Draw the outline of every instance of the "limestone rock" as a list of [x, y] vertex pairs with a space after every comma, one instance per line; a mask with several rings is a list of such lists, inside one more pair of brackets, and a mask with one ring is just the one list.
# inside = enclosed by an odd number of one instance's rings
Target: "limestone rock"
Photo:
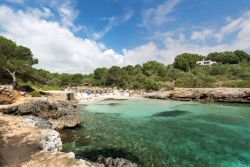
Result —
[[30, 101], [20, 105], [19, 107], [18, 105], [18, 113], [21, 115], [27, 115], [31, 114], [36, 116], [40, 116], [41, 113], [48, 112], [53, 110], [57, 110], [57, 106], [53, 104], [52, 105], [49, 101], [45, 100], [30, 100]]
[[18, 110], [18, 106], [7, 106], [9, 107], [1, 108], [0, 107], [0, 112], [6, 114], [12, 114], [17, 112]]
[[69, 103], [65, 101], [55, 102], [50, 102], [46, 100], [32, 100], [30, 101], [25, 103], [18, 106], [18, 111], [17, 109], [16, 114], [23, 115], [33, 115], [42, 119], [48, 120], [51, 122], [53, 130], [54, 129], [61, 129], [65, 127], [74, 127], [80, 124], [81, 122], [80, 115], [76, 111], [74, 107]]
[[33, 116], [30, 116], [26, 117], [26, 118], [22, 120], [22, 124], [23, 123], [29, 126], [36, 127], [43, 129], [51, 129], [52, 125], [51, 122], [47, 121], [48, 120], [44, 120], [40, 118]]
[[75, 159], [75, 154], [72, 152], [68, 152], [70, 153], [66, 153], [66, 156], [69, 158]]
[[62, 148], [62, 142], [60, 136], [60, 135], [57, 131], [50, 129], [45, 129], [41, 130], [41, 135], [42, 139], [40, 143], [43, 150], [43, 151], [47, 151], [56, 152], [61, 150]]
[[15, 98], [12, 93], [13, 93], [13, 86], [9, 85], [0, 85], [0, 105], [3, 105], [12, 104], [15, 99]]
[[204, 102], [234, 102], [249, 103], [250, 101], [250, 88], [177, 88], [172, 91], [170, 95], [170, 98], [180, 100], [196, 100]]
[[221, 102], [246, 103], [250, 103], [250, 88], [175, 88], [174, 90], [170, 91], [165, 91], [159, 92], [161, 91], [151, 93], [147, 93], [143, 96], [147, 98], [166, 99], [171, 99], [175, 100], [188, 101], [192, 100], [204, 102]]
[[169, 98], [171, 91], [161, 91], [163, 92], [158, 92], [146, 93], [145, 92], [144, 97], [148, 98], [159, 99], [165, 99]]
[[109, 157], [107, 158], [99, 157], [98, 162], [100, 162], [95, 165], [98, 167], [138, 167], [138, 165], [129, 161], [129, 160], [122, 158], [115, 158]]
[[50, 121], [52, 124], [52, 129], [62, 129], [68, 127], [66, 128], [71, 128], [76, 126], [80, 124], [81, 122], [80, 116], [79, 115], [75, 113], [76, 114], [72, 114], [64, 116], [63, 116], [57, 119], [50, 119]]

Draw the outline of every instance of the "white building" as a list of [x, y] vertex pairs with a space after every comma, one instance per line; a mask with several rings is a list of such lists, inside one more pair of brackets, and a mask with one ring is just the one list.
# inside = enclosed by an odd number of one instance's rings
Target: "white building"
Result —
[[202, 61], [198, 61], [197, 60], [196, 65], [211, 65], [217, 63], [214, 61], [208, 60], [204, 60], [204, 58]]

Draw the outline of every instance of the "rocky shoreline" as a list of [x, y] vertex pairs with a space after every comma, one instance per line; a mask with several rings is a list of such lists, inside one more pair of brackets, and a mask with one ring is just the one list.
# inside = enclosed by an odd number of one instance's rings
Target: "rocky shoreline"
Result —
[[[4, 138], [14, 132], [5, 133], [5, 129], [13, 129], [10, 131], [22, 131], [28, 127], [30, 133], [18, 134], [13, 138], [17, 141], [13, 145], [9, 145], [8, 137], [3, 141], [4, 145], [0, 150], [0, 155], [7, 151], [8, 152], [8, 147], [18, 148], [18, 146], [21, 143], [24, 153], [30, 149], [33, 150], [28, 153], [25, 153], [25, 159], [19, 160], [20, 155], [16, 155], [17, 162], [9, 160], [7, 159], [13, 159], [13, 156], [2, 158], [0, 156], [0, 166], [20, 166], [27, 167], [44, 166], [45, 163], [48, 166], [63, 166], [86, 167], [137, 167], [137, 165], [125, 159], [121, 158], [102, 157], [95, 162], [90, 162], [86, 160], [79, 159], [75, 159], [75, 153], [65, 153], [61, 152], [62, 148], [62, 143], [59, 132], [55, 131], [65, 128], [72, 128], [78, 126], [81, 122], [79, 113], [76, 112], [77, 103], [68, 101], [49, 101], [45, 99], [32, 99], [20, 104], [15, 104], [0, 108], [0, 121], [7, 118], [11, 119], [3, 124], [0, 129], [0, 135], [3, 133]], [[13, 154], [18, 154], [20, 153], [14, 150]], [[10, 126], [11, 122], [15, 122], [13, 126]], [[33, 146], [29, 146], [31, 142]], [[19, 141], [22, 140], [22, 143]]]
[[65, 101], [51, 101], [53, 102], [43, 99], [36, 99], [32, 100], [29, 100], [29, 101], [22, 104], [15, 105], [11, 105], [7, 107], [3, 108], [0, 108], [0, 112], [4, 114], [21, 115], [19, 116], [31, 115], [47, 121], [48, 123], [47, 127], [48, 126], [53, 129], [58, 129], [74, 127], [80, 124], [81, 123], [80, 116], [75, 110], [75, 104], [71, 102]]
[[190, 101], [211, 102], [218, 102], [239, 103], [250, 103], [250, 88], [175, 88], [174, 90], [170, 91], [161, 91], [149, 93], [147, 93], [143, 96], [146, 98], [161, 99], [168, 99], [184, 101]]
[[[94, 167], [137, 167], [137, 165], [125, 159], [121, 158], [102, 157], [98, 158], [97, 162], [92, 162], [80, 159], [75, 159], [75, 153], [65, 153], [61, 152], [62, 148], [62, 143], [60, 135], [56, 130], [75, 127], [81, 124], [80, 116], [76, 109], [78, 102], [76, 101], [53, 101], [42, 98], [31, 98], [29, 100], [4, 106], [0, 106], [0, 166], [18, 166], [29, 167], [42, 166], [45, 164], [48, 166], [59, 166]], [[143, 94], [145, 98], [164, 99], [168, 99], [186, 101], [215, 102], [246, 103], [250, 103], [250, 88], [176, 88], [171, 91], [161, 91]], [[5, 155], [2, 158], [1, 155]], [[22, 156], [20, 160], [20, 155]]]

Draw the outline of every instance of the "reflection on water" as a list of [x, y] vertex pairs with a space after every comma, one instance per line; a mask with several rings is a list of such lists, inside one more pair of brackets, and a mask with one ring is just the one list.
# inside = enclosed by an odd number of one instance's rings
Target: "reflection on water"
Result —
[[84, 157], [94, 161], [101, 155], [107, 157], [117, 157], [126, 158], [144, 167], [166, 167], [170, 166], [177, 167], [245, 167], [250, 166], [250, 105], [222, 104], [203, 104], [191, 102], [184, 102], [142, 99], [137, 100], [116, 101], [114, 100], [102, 101], [95, 104], [80, 107], [80, 112], [82, 116], [83, 124], [80, 128], [72, 130], [65, 130], [62, 136], [65, 143], [64, 148], [65, 151], [74, 151], [78, 157]]

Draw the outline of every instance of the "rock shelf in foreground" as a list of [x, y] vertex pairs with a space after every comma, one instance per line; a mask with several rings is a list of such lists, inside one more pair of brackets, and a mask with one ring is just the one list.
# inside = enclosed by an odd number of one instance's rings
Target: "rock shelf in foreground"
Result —
[[[4, 108], [0, 108], [0, 112], [5, 113], [3, 114], [25, 115], [32, 115], [42, 119], [50, 122], [52, 130], [53, 129], [60, 129], [70, 127], [74, 127], [80, 124], [81, 122], [79, 113], [76, 112], [75, 109], [71, 103], [66, 101], [61, 101], [51, 102], [47, 100], [39, 99], [35, 99], [37, 100], [31, 100], [22, 104], [16, 105], [12, 105], [8, 107]], [[35, 118], [33, 118], [33, 121], [35, 121]], [[38, 121], [37, 119], [36, 122]]]
[[[49, 167], [52, 166], [97, 167], [137, 167], [137, 165], [123, 158], [104, 158], [97, 162], [90, 162], [86, 160], [79, 159], [75, 159], [75, 153], [66, 153], [60, 152], [62, 148], [62, 142], [59, 133], [52, 129], [61, 129], [67, 127], [73, 127], [78, 125], [81, 123], [80, 116], [75, 109], [75, 104], [67, 101], [58, 101], [52, 102], [42, 99], [37, 99], [28, 101], [22, 104], [15, 105], [11, 105], [7, 107], [0, 108], [0, 121], [5, 120], [4, 126], [0, 127], [0, 134], [8, 129], [8, 133], [3, 134], [7, 136], [11, 135], [17, 142], [10, 146], [13, 147], [10, 157], [4, 157], [4, 164], [0, 164], [6, 166], [6, 167], [18, 164], [23, 167], [32, 167], [43, 166], [45, 165]], [[0, 158], [4, 152], [7, 156], [9, 153], [8, 147], [9, 147], [8, 141], [4, 141], [4, 148], [0, 149]], [[21, 150], [18, 146], [21, 142], [22, 147], [21, 149], [26, 153], [25, 156], [16, 152], [16, 149]], [[26, 149], [33, 150], [28, 152]], [[19, 117], [13, 115], [20, 115]], [[11, 113], [12, 115], [6, 115]], [[14, 157], [16, 161], [13, 160]], [[19, 140], [24, 139], [26, 140]]]

